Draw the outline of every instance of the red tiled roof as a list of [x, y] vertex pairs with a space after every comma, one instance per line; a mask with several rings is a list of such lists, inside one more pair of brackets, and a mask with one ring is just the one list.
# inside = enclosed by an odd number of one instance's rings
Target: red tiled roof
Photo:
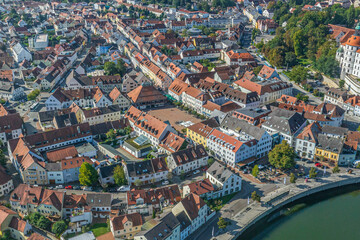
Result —
[[143, 224], [142, 216], [138, 213], [134, 213], [130, 214], [127, 214], [115, 217], [114, 216], [111, 220], [114, 231], [123, 230], [124, 228], [124, 224], [129, 221], [132, 222], [132, 227], [142, 226]]

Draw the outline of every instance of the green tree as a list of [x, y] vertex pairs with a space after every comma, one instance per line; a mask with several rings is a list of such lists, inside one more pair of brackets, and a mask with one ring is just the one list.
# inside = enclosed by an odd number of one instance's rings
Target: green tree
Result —
[[288, 67], [292, 67], [296, 65], [297, 61], [297, 59], [295, 53], [291, 52], [287, 52], [285, 55], [285, 65], [286, 63]]
[[252, 170], [252, 175], [255, 177], [257, 177], [259, 173], [259, 169], [258, 165], [255, 165], [253, 169]]
[[135, 186], [139, 187], [140, 186], [142, 185], [142, 181], [140, 179], [136, 179], [134, 182]]
[[[0, 149], [0, 164], [3, 166], [7, 165], [6, 164], [7, 159], [6, 158], [5, 154], [4, 154], [2, 149]], [[2, 146], [1, 142], [0, 145], [1, 146]]]
[[185, 178], [185, 171], [183, 170], [181, 170], [180, 177], [181, 180], [184, 180]]
[[297, 99], [301, 101], [308, 102], [309, 100], [309, 96], [302, 93], [298, 93], [296, 96]]
[[251, 195], [252, 200], [255, 201], [260, 202], [261, 200], [261, 198], [259, 194], [255, 191], [253, 191]]
[[116, 138], [116, 134], [114, 130], [115, 129], [111, 129], [106, 133], [106, 137], [109, 139], [114, 140]]
[[152, 216], [153, 220], [156, 216], [156, 211], [157, 210], [153, 209]]
[[209, 168], [215, 161], [214, 158], [210, 157], [209, 159], [208, 157], [207, 164]]
[[309, 177], [312, 178], [316, 178], [317, 174], [317, 172], [315, 168], [313, 167], [312, 167], [309, 172]]
[[293, 81], [298, 84], [308, 79], [309, 76], [308, 71], [309, 70], [304, 67], [299, 65], [293, 68], [288, 75], [289, 75], [291, 81]]
[[67, 224], [62, 220], [60, 221], [58, 221], [53, 224], [52, 228], [52, 232], [58, 236], [62, 233], [67, 229]]
[[35, 100], [40, 93], [40, 90], [38, 89], [36, 89], [34, 90], [27, 95], [27, 99], [30, 101]]
[[126, 185], [127, 183], [126, 177], [125, 176], [125, 172], [123, 166], [117, 165], [114, 169], [113, 175], [115, 183], [116, 184], [120, 186], [122, 185]]
[[342, 90], [345, 84], [345, 81], [344, 80], [340, 80], [339, 82], [339, 86]]
[[95, 185], [98, 179], [98, 173], [93, 166], [86, 162], [83, 162], [81, 166], [79, 172], [79, 181], [81, 185], [86, 186], [90, 186]]
[[45, 216], [41, 216], [37, 222], [36, 221], [36, 226], [42, 229], [49, 231], [51, 226], [51, 221], [47, 218]]
[[291, 173], [290, 176], [290, 183], [296, 183], [296, 177], [294, 173]]
[[217, 224], [220, 230], [221, 229], [225, 229], [229, 223], [222, 217], [219, 217], [219, 219], [217, 223]]
[[269, 153], [269, 163], [276, 168], [285, 169], [289, 169], [295, 166], [295, 153], [293, 148], [284, 140], [283, 140], [281, 144], [276, 145]]
[[340, 169], [338, 165], [336, 165], [332, 170], [333, 173], [335, 174], [340, 172]]
[[258, 66], [253, 69], [254, 74], [258, 75], [261, 70], [263, 66], [261, 65]]
[[360, 169], [360, 163], [358, 163], [356, 167], [358, 169]]

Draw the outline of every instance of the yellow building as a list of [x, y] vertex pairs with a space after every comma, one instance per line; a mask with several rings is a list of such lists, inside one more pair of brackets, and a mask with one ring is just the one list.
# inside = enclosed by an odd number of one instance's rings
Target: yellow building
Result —
[[113, 217], [110, 221], [110, 228], [112, 233], [115, 238], [126, 239], [133, 239], [136, 234], [141, 231], [141, 227], [143, 223], [142, 216], [138, 213], [134, 213], [130, 214], [127, 214], [115, 217]]
[[354, 161], [356, 156], [356, 152], [354, 148], [350, 145], [345, 142], [342, 138], [331, 137], [321, 134], [318, 137], [318, 143], [315, 149], [315, 160], [328, 161], [336, 165], [346, 165], [350, 164]]
[[207, 147], [207, 139], [208, 135], [212, 132], [213, 128], [203, 122], [202, 122], [195, 124], [187, 128], [187, 137], [194, 141], [195, 143], [203, 145], [205, 147]]

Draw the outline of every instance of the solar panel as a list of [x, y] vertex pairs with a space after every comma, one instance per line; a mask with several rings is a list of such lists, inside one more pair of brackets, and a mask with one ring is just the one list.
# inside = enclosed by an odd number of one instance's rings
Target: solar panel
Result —
[[141, 146], [147, 144], [149, 141], [149, 139], [143, 135], [140, 135], [140, 136], [133, 140], [133, 143], [134, 141], [137, 145]]

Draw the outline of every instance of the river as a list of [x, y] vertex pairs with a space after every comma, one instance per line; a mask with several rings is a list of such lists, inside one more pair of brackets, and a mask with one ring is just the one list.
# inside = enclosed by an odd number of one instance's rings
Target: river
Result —
[[300, 210], [276, 220], [264, 229], [253, 239], [258, 240], [310, 240], [314, 239], [321, 240], [347, 240], [360, 239], [360, 190], [325, 199], [317, 203], [309, 203], [298, 205], [297, 206], [305, 207]]

